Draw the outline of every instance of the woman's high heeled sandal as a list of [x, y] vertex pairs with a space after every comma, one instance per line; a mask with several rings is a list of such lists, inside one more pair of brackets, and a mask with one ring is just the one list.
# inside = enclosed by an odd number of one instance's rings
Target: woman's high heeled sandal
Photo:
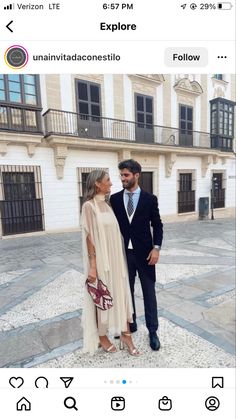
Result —
[[115, 348], [114, 344], [110, 344], [112, 345], [107, 348], [104, 348], [102, 345], [102, 349], [106, 352], [111, 353], [116, 353], [117, 351], [116, 346]]
[[120, 338], [120, 346], [119, 344], [120, 350], [123, 350], [125, 345], [127, 346], [128, 351], [130, 355], [135, 356], [139, 356], [142, 354], [134, 347], [132, 350], [131, 348], [127, 342], [127, 341], [122, 340], [122, 337], [131, 337], [131, 333], [126, 332], [122, 332]]
[[110, 353], [116, 353], [117, 351], [117, 349], [114, 344], [112, 344], [107, 348], [105, 348], [100, 342], [98, 345], [98, 348], [102, 348], [105, 352]]

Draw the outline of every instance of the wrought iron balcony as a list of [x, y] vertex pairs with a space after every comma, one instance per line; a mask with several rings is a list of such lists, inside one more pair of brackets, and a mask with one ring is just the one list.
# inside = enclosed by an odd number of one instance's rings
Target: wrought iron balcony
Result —
[[216, 148], [225, 151], [232, 151], [232, 142], [222, 143], [213, 143], [210, 133], [186, 130], [175, 128], [148, 124], [124, 120], [114, 119], [97, 116], [88, 115], [58, 110], [50, 109], [43, 114], [45, 130], [45, 137], [52, 135], [74, 136], [91, 139], [101, 139], [118, 141], [166, 145], [180, 147]]
[[23, 105], [9, 105], [4, 103], [0, 103], [0, 131], [12, 131], [28, 133], [42, 133], [42, 124], [41, 109]]

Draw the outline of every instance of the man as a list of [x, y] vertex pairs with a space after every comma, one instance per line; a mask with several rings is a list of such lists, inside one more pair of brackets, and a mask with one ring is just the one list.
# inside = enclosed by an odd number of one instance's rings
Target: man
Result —
[[163, 237], [163, 226], [160, 218], [157, 199], [155, 196], [146, 192], [139, 187], [138, 182], [141, 172], [141, 165], [136, 161], [131, 159], [120, 162], [119, 167], [123, 190], [111, 196], [110, 202], [117, 219], [124, 239], [129, 275], [129, 279], [134, 310], [133, 321], [130, 325], [131, 332], [135, 332], [137, 329], [134, 293], [135, 278], [137, 271], [139, 276], [142, 288], [144, 303], [146, 325], [149, 331], [150, 345], [153, 350], [159, 350], [160, 346], [159, 339], [156, 332], [158, 328], [158, 323], [157, 304], [155, 290], [155, 282], [156, 278], [155, 271], [155, 265], [158, 261]]

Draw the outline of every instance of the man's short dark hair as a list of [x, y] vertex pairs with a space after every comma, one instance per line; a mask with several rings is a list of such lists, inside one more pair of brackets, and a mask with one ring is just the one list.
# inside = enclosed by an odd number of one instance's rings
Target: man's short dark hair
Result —
[[118, 166], [119, 170], [127, 169], [128, 170], [132, 173], [134, 174], [138, 173], [142, 173], [141, 172], [142, 169], [140, 164], [136, 161], [132, 159], [128, 159], [128, 160], [121, 161]]

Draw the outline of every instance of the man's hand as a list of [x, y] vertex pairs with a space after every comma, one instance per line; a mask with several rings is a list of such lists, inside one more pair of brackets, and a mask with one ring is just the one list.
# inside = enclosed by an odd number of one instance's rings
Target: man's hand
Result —
[[154, 265], [158, 262], [160, 253], [158, 249], [153, 248], [149, 254], [147, 258], [147, 259], [149, 262], [148, 261], [148, 265]]

